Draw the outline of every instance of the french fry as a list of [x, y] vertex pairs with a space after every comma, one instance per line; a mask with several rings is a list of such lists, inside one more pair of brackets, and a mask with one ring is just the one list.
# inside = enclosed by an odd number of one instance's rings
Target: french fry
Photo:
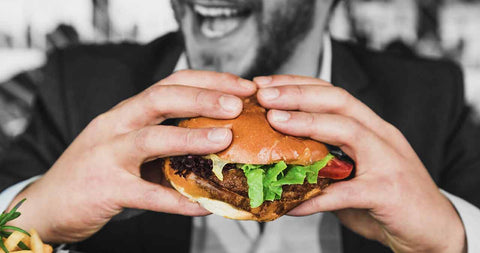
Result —
[[31, 241], [29, 236], [25, 236], [22, 240], [23, 243], [29, 248], [30, 248], [30, 241]]
[[33, 229], [32, 229], [29, 231], [31, 236], [31, 241], [30, 243], [31, 247], [30, 247], [32, 252], [35, 253], [44, 253], [44, 250], [43, 243], [40, 238], [37, 232]]
[[7, 239], [4, 243], [6, 248], [10, 251], [14, 250], [17, 246], [20, 241], [22, 241], [25, 237], [29, 237], [26, 235], [18, 231], [14, 231]]
[[[38, 233], [33, 229], [30, 230], [30, 236], [26, 235], [29, 234], [20, 228], [13, 226], [3, 226], [6, 223], [19, 217], [21, 213], [16, 211], [20, 206], [26, 199], [25, 198], [18, 202], [9, 212], [5, 212], [1, 214], [1, 221], [3, 225], [0, 227], [0, 241], [1, 245], [0, 249], [0, 253], [5, 253], [5, 251], [13, 253], [53, 253], [53, 248], [49, 245], [43, 243]], [[7, 233], [9, 235], [7, 239], [6, 237]], [[11, 230], [15, 230], [14, 231], [10, 233]], [[26, 248], [28, 250], [23, 250]]]
[[43, 247], [43, 252], [46, 253], [52, 253], [53, 251], [53, 250], [52, 246], [48, 245], [49, 244], [44, 244]]

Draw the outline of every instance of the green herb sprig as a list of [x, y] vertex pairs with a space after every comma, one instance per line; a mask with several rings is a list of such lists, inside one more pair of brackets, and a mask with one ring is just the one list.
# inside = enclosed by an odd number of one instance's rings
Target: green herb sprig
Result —
[[[24, 198], [19, 202], [8, 212], [4, 211], [0, 216], [0, 247], [5, 253], [9, 253], [9, 252], [5, 246], [3, 241], [4, 237], [5, 239], [9, 237], [12, 233], [11, 231], [17, 231], [25, 234], [29, 236], [31, 235], [26, 231], [20, 228], [13, 226], [7, 226], [6, 224], [11, 221], [17, 218], [22, 214], [16, 210], [27, 200]], [[23, 250], [29, 250], [29, 249], [23, 242], [19, 242], [18, 246]]]

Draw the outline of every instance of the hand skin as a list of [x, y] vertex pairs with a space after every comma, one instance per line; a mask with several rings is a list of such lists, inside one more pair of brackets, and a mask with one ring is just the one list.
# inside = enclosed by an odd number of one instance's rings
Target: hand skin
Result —
[[296, 136], [304, 136], [338, 146], [356, 162], [356, 174], [353, 180], [338, 182], [328, 187], [323, 194], [304, 203], [288, 214], [300, 216], [321, 212], [333, 211], [342, 223], [355, 232], [369, 239], [376, 240], [391, 248], [395, 252], [453, 252], [466, 252], [466, 239], [463, 224], [455, 209], [446, 197], [441, 193], [417, 155], [399, 130], [379, 117], [369, 108], [344, 90], [319, 79], [296, 76], [280, 75], [278, 76], [259, 77], [254, 79], [259, 88], [257, 95], [259, 101], [264, 107], [269, 108], [268, 119], [271, 125], [279, 131]]
[[204, 116], [224, 119], [236, 117], [242, 110], [242, 101], [239, 97], [252, 96], [256, 91], [256, 86], [253, 82], [241, 79], [231, 74], [188, 70], [175, 73], [137, 95], [122, 102], [110, 110], [97, 117], [86, 127], [42, 178], [31, 185], [16, 197], [12, 205], [24, 197], [28, 199], [21, 208], [22, 215], [11, 224], [27, 229], [35, 228], [44, 240], [50, 242], [72, 242], [84, 240], [102, 228], [114, 215], [118, 214], [125, 208], [133, 208], [195, 216], [210, 214], [197, 204], [190, 201], [171, 188], [141, 179], [141, 165], [156, 158], [187, 154], [202, 154], [215, 153], [226, 148], [231, 143], [232, 134], [229, 129], [187, 129], [170, 126], [157, 125], [169, 118]]

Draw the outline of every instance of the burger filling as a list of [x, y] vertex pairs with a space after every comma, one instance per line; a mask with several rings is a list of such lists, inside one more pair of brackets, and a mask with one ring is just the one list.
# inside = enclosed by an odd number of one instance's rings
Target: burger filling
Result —
[[[250, 204], [251, 208], [259, 207], [265, 201], [281, 200], [284, 187], [289, 186], [308, 184], [317, 184], [319, 171], [326, 167], [327, 165], [335, 156], [328, 154], [327, 156], [313, 164], [305, 166], [289, 164], [288, 165], [283, 161], [274, 164], [264, 165], [242, 164], [235, 164], [224, 161], [215, 155], [210, 155], [205, 157], [197, 156], [185, 156], [173, 157], [170, 159], [172, 167], [178, 175], [186, 176], [192, 172], [199, 176], [212, 181], [230, 190], [242, 195], [247, 194], [250, 200]], [[225, 176], [228, 175], [228, 180]]]

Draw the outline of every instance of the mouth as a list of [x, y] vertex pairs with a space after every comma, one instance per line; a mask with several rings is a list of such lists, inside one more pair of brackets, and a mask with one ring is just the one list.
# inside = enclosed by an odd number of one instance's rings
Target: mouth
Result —
[[231, 4], [230, 2], [212, 1], [196, 1], [190, 4], [193, 11], [200, 33], [205, 37], [209, 39], [220, 39], [228, 36], [234, 33], [240, 29], [253, 12], [253, 7], [247, 5]]

